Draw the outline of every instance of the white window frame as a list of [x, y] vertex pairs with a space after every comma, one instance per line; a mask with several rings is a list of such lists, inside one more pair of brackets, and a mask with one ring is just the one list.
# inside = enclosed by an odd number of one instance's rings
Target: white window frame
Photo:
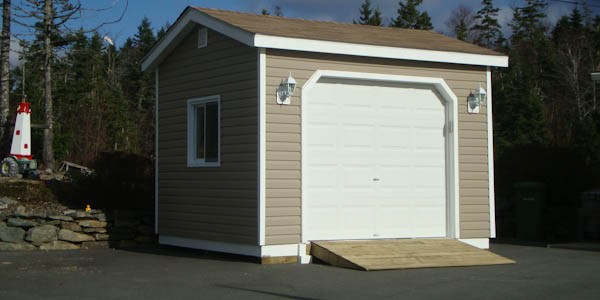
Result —
[[[221, 149], [221, 104], [219, 95], [218, 95], [189, 99], [187, 102], [187, 167], [220, 167]], [[217, 162], [206, 162], [205, 159], [200, 159], [196, 158], [197, 137], [196, 114], [196, 106], [216, 102], [217, 104], [217, 111], [218, 115], [217, 120]], [[205, 138], [206, 134], [204, 134]]]

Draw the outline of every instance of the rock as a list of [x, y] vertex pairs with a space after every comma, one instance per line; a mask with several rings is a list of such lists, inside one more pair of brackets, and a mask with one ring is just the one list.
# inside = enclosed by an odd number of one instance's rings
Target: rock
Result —
[[40, 212], [27, 211], [24, 206], [19, 206], [15, 209], [15, 213], [14, 213], [16, 217], [27, 218], [41, 218], [43, 219], [47, 217], [46, 213]]
[[22, 215], [26, 213], [26, 210], [24, 206], [18, 206], [15, 210], [14, 214], [17, 216], [18, 216]]
[[42, 226], [29, 229], [25, 239], [30, 242], [34, 245], [39, 246], [45, 243], [50, 243], [48, 242], [56, 241], [58, 237], [57, 233], [59, 229], [57, 227], [50, 225], [42, 225]]
[[106, 222], [107, 220], [106, 215], [103, 213], [94, 213], [96, 214], [91, 215], [99, 221]]
[[0, 242], [0, 251], [28, 251], [37, 249], [36, 247], [30, 244], [26, 243], [16, 243]]
[[111, 236], [108, 234], [100, 233], [98, 233], [94, 235], [96, 241], [107, 241], [111, 239]]
[[104, 228], [107, 226], [107, 222], [105, 222], [94, 220], [83, 220], [78, 222], [78, 224], [82, 227], [89, 227]]
[[4, 221], [0, 221], [0, 227], [6, 227], [7, 226], [5, 222]]
[[53, 220], [68, 221], [73, 221], [75, 220], [71, 217], [62, 215], [49, 215], [48, 218]]
[[81, 246], [81, 249], [105, 249], [110, 248], [110, 245], [108, 241], [92, 241], [88, 242], [83, 242]]
[[65, 229], [61, 229], [58, 234], [58, 239], [63, 241], [76, 242], [92, 241], [95, 239], [94, 238], [88, 235], [81, 233], [77, 233], [70, 230]]
[[0, 227], [0, 241], [15, 243], [23, 242], [23, 236], [24, 238], [26, 232], [22, 228], [16, 227]]
[[62, 241], [53, 241], [53, 242], [42, 244], [39, 248], [42, 250], [74, 250], [79, 249], [81, 248], [77, 245], [70, 243]]
[[8, 197], [4, 196], [0, 198], [0, 204], [4, 204], [9, 205], [18, 204], [19, 202], [15, 199], [11, 197]]
[[64, 229], [70, 230], [76, 232], [81, 232], [82, 230], [81, 225], [80, 227], [77, 223], [71, 222], [61, 222], [61, 228]]
[[76, 211], [74, 210], [65, 210], [63, 213], [63, 215], [71, 217], [75, 215], [76, 213]]
[[47, 221], [41, 222], [41, 224], [46, 225], [50, 225], [57, 226], [61, 224], [61, 221], [59, 220], [51, 220]]
[[7, 224], [9, 226], [18, 227], [29, 228], [37, 226], [38, 224], [37, 222], [30, 220], [23, 219], [17, 218], [9, 218]]
[[90, 228], [85, 228], [84, 227], [83, 232], [88, 233], [106, 233], [107, 231], [107, 229], [105, 228], [92, 227]]
[[73, 217], [76, 219], [93, 219], [93, 216], [89, 213], [82, 211], [76, 211]]

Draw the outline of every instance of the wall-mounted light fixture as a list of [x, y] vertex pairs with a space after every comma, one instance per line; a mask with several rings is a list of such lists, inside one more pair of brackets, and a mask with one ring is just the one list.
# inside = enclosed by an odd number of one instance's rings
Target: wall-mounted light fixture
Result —
[[476, 92], [471, 92], [467, 98], [467, 103], [468, 113], [475, 114], [479, 113], [480, 112], [480, 108], [482, 104], [486, 99], [487, 92], [482, 88], [480, 86], [479, 88]]
[[291, 103], [291, 98], [293, 95], [297, 84], [296, 80], [292, 77], [290, 72], [290, 74], [287, 79], [283, 79], [277, 89], [277, 103], [279, 104], [283, 104], [287, 105]]

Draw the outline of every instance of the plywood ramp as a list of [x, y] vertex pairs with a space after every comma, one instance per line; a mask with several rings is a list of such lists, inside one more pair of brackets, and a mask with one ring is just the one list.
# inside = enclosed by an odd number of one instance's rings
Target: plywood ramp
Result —
[[395, 239], [391, 240], [361, 240], [339, 241], [317, 241], [312, 243], [310, 253], [316, 258], [334, 266], [363, 270], [383, 270], [440, 267], [474, 266], [487, 265], [512, 264], [514, 261], [485, 250], [480, 249], [453, 239]]

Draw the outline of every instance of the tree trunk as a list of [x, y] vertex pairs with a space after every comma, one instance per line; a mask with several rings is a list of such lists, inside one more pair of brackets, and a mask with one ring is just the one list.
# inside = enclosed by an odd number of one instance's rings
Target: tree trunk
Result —
[[55, 164], [53, 145], [54, 134], [53, 133], [53, 119], [52, 82], [52, 43], [51, 39], [53, 16], [53, 0], [46, 0], [44, 10], [44, 79], [44, 93], [46, 128], [44, 129], [43, 144], [43, 162], [46, 168], [54, 170]]
[[7, 122], [9, 111], [10, 79], [9, 70], [10, 51], [11, 29], [10, 30], [11, 22], [11, 0], [3, 0], [3, 7], [2, 28], [0, 50], [1, 54], [0, 65], [0, 121], [0, 145], [4, 144], [5, 133], [8, 132], [7, 126]]

